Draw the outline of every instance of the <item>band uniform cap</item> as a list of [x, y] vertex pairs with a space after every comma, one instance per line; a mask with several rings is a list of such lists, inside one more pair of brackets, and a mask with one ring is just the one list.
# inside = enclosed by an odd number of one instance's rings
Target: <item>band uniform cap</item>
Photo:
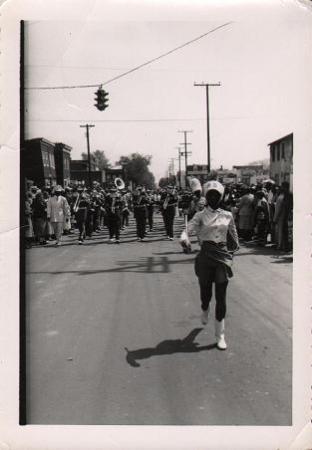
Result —
[[206, 197], [207, 192], [208, 192], [211, 190], [216, 190], [222, 197], [224, 193], [224, 186], [219, 182], [215, 180], [211, 180], [206, 183], [205, 183], [203, 187], [204, 194]]
[[62, 186], [58, 185], [57, 185], [54, 190], [56, 192], [62, 192], [63, 190]]

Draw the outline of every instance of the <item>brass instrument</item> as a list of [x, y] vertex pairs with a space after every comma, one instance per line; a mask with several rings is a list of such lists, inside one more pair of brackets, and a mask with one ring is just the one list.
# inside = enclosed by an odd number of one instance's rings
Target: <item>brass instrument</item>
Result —
[[75, 213], [77, 212], [79, 208], [80, 194], [78, 194], [77, 199], [75, 201], [73, 208], [73, 212]]
[[117, 189], [122, 190], [125, 188], [125, 184], [123, 180], [122, 179], [117, 177], [117, 178], [114, 179], [114, 183]]
[[170, 196], [168, 193], [165, 199], [163, 204], [163, 208], [164, 210], [167, 209], [169, 202]]

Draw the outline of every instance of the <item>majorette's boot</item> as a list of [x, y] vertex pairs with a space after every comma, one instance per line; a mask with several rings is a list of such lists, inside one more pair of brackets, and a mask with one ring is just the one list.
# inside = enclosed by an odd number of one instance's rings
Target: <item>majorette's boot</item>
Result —
[[217, 345], [218, 349], [222, 350], [226, 350], [227, 349], [227, 345], [225, 339], [224, 333], [225, 327], [225, 323], [224, 319], [220, 321], [216, 320], [215, 321], [215, 334], [217, 341]]

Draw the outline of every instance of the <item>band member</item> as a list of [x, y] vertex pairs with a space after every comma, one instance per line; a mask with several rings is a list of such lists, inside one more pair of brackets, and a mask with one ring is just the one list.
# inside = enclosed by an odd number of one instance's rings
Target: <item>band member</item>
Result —
[[165, 227], [166, 235], [169, 240], [173, 240], [173, 229], [175, 213], [178, 200], [177, 195], [172, 185], [168, 185], [166, 191], [162, 194], [160, 202], [161, 204], [161, 210]]
[[70, 208], [70, 215], [68, 219], [65, 223], [64, 226], [64, 230], [63, 234], [66, 235], [71, 233], [72, 227], [71, 221], [72, 209], [73, 197], [72, 188], [66, 186], [64, 196], [66, 199]]
[[90, 203], [88, 199], [86, 194], [82, 192], [83, 193], [80, 193], [76, 200], [73, 209], [74, 207], [74, 212], [77, 225], [79, 232], [78, 242], [80, 245], [83, 244], [84, 240], [86, 237], [86, 223], [88, 212], [89, 206], [90, 208]]
[[48, 199], [47, 206], [47, 220], [51, 223], [54, 233], [56, 237], [56, 244], [57, 246], [61, 245], [61, 240], [63, 232], [65, 221], [69, 220], [70, 214], [70, 208], [66, 199], [66, 198], [61, 195], [63, 190], [61, 186], [58, 185], [54, 190], [53, 196]]
[[121, 194], [121, 228], [122, 230], [126, 228], [125, 227], [129, 226], [130, 205], [129, 196], [127, 193], [127, 191], [123, 190]]
[[201, 191], [196, 191], [194, 192], [193, 192], [189, 207], [187, 217], [188, 215], [188, 221], [189, 221], [193, 218], [196, 213], [196, 212], [201, 211], [204, 207], [205, 201], [203, 205], [202, 201], [203, 197], [201, 197]]
[[141, 186], [137, 186], [136, 190], [133, 197], [133, 207], [134, 217], [136, 221], [136, 228], [138, 241], [144, 241], [145, 236], [146, 232], [146, 228], [147, 206], [147, 201], [145, 193]]
[[105, 204], [106, 214], [106, 219], [109, 232], [109, 238], [111, 242], [115, 242], [117, 244], [121, 243], [120, 242], [121, 214], [122, 202], [121, 201], [120, 194], [117, 189], [117, 188], [112, 186], [109, 193], [106, 198]]
[[89, 201], [89, 206], [87, 210], [86, 227], [85, 226], [86, 233], [86, 237], [91, 238], [94, 230], [94, 226], [95, 212], [96, 206], [94, 198], [87, 192], [85, 192], [87, 200]]
[[148, 190], [147, 193], [146, 197], [147, 201], [147, 218], [149, 229], [149, 231], [153, 231], [153, 220], [155, 200], [155, 194], [150, 190]]
[[217, 347], [221, 350], [225, 350], [227, 347], [224, 334], [225, 327], [226, 303], [226, 294], [228, 283], [228, 279], [233, 276], [231, 267], [233, 256], [233, 252], [239, 248], [237, 233], [232, 213], [219, 208], [224, 192], [224, 187], [217, 181], [209, 181], [203, 186], [207, 204], [203, 211], [196, 213], [192, 220], [188, 224], [186, 229], [181, 236], [181, 243], [183, 242], [190, 245], [188, 235], [194, 232], [197, 234], [201, 246], [201, 250], [195, 259], [195, 272], [199, 281], [202, 315], [201, 319], [204, 326], [208, 321], [209, 307], [212, 296], [212, 286], [215, 282], [215, 297], [216, 301], [215, 314], [215, 333], [217, 341]]

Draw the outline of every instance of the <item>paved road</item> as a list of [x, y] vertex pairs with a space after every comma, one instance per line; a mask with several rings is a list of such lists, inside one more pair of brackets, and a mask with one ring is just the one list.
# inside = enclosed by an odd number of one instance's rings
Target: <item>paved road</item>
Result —
[[145, 244], [136, 242], [133, 221], [127, 231], [123, 232], [121, 245], [108, 244], [106, 231], [96, 235], [82, 246], [77, 246], [77, 235], [66, 237], [62, 247], [35, 247], [27, 251], [27, 422], [35, 424], [224, 425], [291, 425], [292, 297], [292, 266], [290, 257], [269, 249], [242, 246], [234, 262], [235, 277], [230, 281], [226, 333], [229, 349], [223, 353], [214, 347], [213, 319], [204, 328], [200, 322], [199, 291], [192, 267], [195, 254], [183, 255], [177, 241], [167, 242], [164, 237], [159, 215], [155, 230]]

